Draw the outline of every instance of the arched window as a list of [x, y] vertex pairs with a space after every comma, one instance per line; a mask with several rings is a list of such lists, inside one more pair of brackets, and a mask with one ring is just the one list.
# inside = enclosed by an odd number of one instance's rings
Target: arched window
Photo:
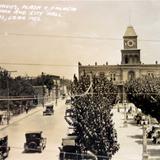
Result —
[[128, 74], [128, 80], [136, 79], [135, 78], [135, 72], [133, 71], [129, 71]]
[[104, 72], [100, 72], [99, 75], [101, 77], [105, 77], [105, 73]]

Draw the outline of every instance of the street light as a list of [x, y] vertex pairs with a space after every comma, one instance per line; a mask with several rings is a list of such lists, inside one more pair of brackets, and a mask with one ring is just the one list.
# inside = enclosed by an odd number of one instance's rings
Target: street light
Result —
[[143, 147], [142, 160], [148, 160], [148, 156], [147, 147], [147, 137], [146, 132], [148, 121], [145, 116], [142, 116], [141, 125], [143, 125]]
[[[9, 89], [9, 75], [6, 82], [7, 82], [7, 97], [8, 101], [7, 108], [7, 124], [9, 124], [10, 118], [10, 106], [9, 93], [10, 92]], [[6, 71], [9, 73], [18, 72], [16, 71]]]

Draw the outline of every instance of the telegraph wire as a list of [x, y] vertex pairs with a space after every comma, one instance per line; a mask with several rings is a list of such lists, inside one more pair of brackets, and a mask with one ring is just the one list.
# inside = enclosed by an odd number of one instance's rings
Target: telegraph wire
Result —
[[[9, 35], [13, 36], [17, 36], [32, 37], [41, 37], [56, 38], [64, 38], [79, 39], [88, 39], [103, 40], [123, 40], [120, 38], [116, 38], [104, 37], [100, 37], [84, 36], [80, 36], [74, 35], [76, 36], [72, 35], [64, 35], [48, 34], [30, 34], [18, 33], [10, 32], [12, 33], [5, 32], [5, 33], [0, 33], [0, 35], [4, 36], [9, 36]], [[6, 33], [6, 35], [4, 34]]]
[[75, 64], [71, 65], [69, 65], [65, 64], [67, 65], [61, 64], [48, 64], [34, 63], [12, 63], [4, 62], [0, 62], [1, 65], [21, 65], [26, 66], [24, 65], [31, 66], [46, 66], [59, 67], [78, 67], [78, 65], [73, 65]]
[[[54, 38], [64, 38], [75, 39], [79, 39], [94, 40], [106, 40], [117, 41], [121, 41], [124, 39], [120, 38], [104, 37], [86, 36], [68, 35], [64, 35], [48, 34], [29, 34], [31, 33], [26, 34], [22, 33], [18, 33], [10, 32], [11, 33], [6, 32], [4, 33], [0, 33], [1, 36], [15, 36], [30, 37], [39, 37]], [[149, 42], [160, 42], [160, 39], [138, 39], [138, 41]]]
[[[49, 97], [41, 97], [43, 96], [39, 97], [36, 97], [32, 96], [34, 97], [28, 96], [13, 96], [8, 98], [7, 96], [0, 96], [0, 101], [9, 101], [7, 100], [11, 101], [24, 100], [38, 100], [49, 99], [47, 98], [52, 99]], [[153, 93], [147, 92], [145, 93], [124, 93], [127, 95], [132, 95], [130, 94], [134, 95], [132, 94], [137, 95], [144, 95], [153, 96], [151, 95], [159, 96], [160, 94], [160, 93]], [[89, 93], [89, 89], [91, 88], [92, 84], [90, 86], [85, 93], [78, 95], [73, 95], [73, 97], [81, 97], [87, 95], [95, 95], [98, 93]], [[118, 95], [116, 96], [120, 95], [123, 95], [123, 93], [117, 93], [119, 92], [113, 93], [115, 92], [111, 92], [107, 93], [103, 93], [103, 95]]]

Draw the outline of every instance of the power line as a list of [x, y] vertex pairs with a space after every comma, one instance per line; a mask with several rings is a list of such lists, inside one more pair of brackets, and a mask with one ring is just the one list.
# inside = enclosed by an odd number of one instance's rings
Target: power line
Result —
[[[40, 37], [55, 38], [64, 38], [77, 39], [81, 39], [96, 40], [108, 40], [117, 41], [121, 41], [124, 39], [120, 38], [104, 37], [88, 36], [80, 36], [74, 35], [76, 36], [72, 35], [64, 35], [48, 34], [29, 34], [31, 33], [26, 34], [22, 33], [18, 33], [10, 32], [11, 33], [6, 32], [4, 33], [0, 33], [1, 36], [15, 36], [30, 37]], [[160, 39], [138, 39], [138, 41], [151, 42], [160, 42]]]
[[6, 33], [0, 33], [0, 35], [5, 36], [10, 36], [9, 35], [13, 36], [17, 36], [32, 37], [41, 37], [56, 38], [64, 38], [79, 39], [88, 39], [103, 40], [123, 40], [118, 38], [103, 37], [99, 37], [85, 36], [79, 36], [75, 35], [77, 36], [71, 35], [62, 35], [48, 34], [31, 34], [17, 33], [8, 33], [7, 31], [6, 35], [4, 34]]
[[0, 62], [1, 65], [21, 65], [25, 66], [23, 65], [32, 66], [46, 66], [59, 67], [78, 67], [78, 65], [71, 65], [57, 64], [42, 64], [38, 63], [40, 64], [36, 63], [38, 64], [34, 63], [36, 64], [30, 63], [12, 63], [4, 62]]

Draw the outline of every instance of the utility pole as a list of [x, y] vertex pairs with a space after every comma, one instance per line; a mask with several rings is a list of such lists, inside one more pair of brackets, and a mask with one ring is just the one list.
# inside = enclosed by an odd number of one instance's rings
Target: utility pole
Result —
[[56, 107], [57, 105], [58, 93], [58, 84], [56, 80], [56, 103], [55, 101], [56, 105], [55, 103]]
[[45, 97], [45, 92], [44, 79], [44, 74], [43, 71], [41, 75], [42, 81], [42, 97], [43, 95], [42, 100], [42, 105], [44, 109]]
[[63, 78], [62, 84], [63, 90], [63, 95], [65, 93], [64, 88], [64, 75]]
[[70, 84], [70, 93], [72, 98], [73, 90], [72, 91], [73, 87], [72, 89], [73, 86], [71, 81]]
[[123, 90], [122, 97], [123, 95], [122, 100], [123, 98], [122, 102], [124, 110], [124, 127], [127, 127], [127, 121], [126, 108], [126, 104], [127, 106], [125, 96], [124, 86], [124, 82], [123, 84]]
[[[11, 74], [8, 74], [7, 81], [6, 80], [7, 86], [7, 100], [8, 98], [7, 103], [7, 124], [9, 124], [10, 120], [10, 96], [9, 83], [9, 75]], [[18, 72], [16, 71], [6, 71], [9, 73]]]
[[90, 75], [90, 84], [92, 84], [91, 89], [91, 94], [93, 97], [93, 81], [92, 72]]
[[141, 123], [143, 126], [143, 147], [142, 160], [148, 160], [148, 156], [147, 147], [147, 137], [146, 132], [148, 121], [147, 121], [145, 116], [143, 116], [142, 119]]

